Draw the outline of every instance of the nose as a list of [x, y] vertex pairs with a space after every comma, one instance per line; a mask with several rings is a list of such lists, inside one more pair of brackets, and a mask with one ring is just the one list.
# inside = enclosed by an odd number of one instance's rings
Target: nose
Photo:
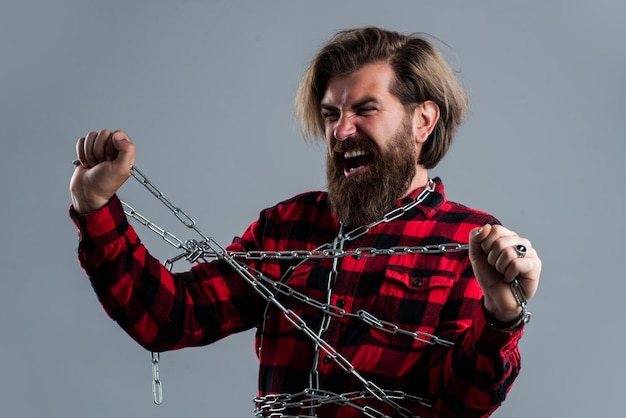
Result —
[[337, 121], [333, 131], [333, 135], [335, 139], [340, 141], [344, 141], [355, 135], [356, 131], [356, 126], [353, 119], [352, 115], [348, 114], [343, 114]]

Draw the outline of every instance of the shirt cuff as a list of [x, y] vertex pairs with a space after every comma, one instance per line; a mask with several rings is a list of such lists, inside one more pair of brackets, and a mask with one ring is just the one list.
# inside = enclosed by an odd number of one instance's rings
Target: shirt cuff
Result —
[[476, 346], [479, 351], [486, 355], [493, 355], [505, 351], [514, 349], [517, 345], [524, 332], [524, 326], [523, 321], [520, 326], [510, 331], [500, 330], [491, 325], [486, 315], [486, 311], [482, 299], [480, 305], [475, 311], [472, 330], [474, 336], [473, 340], [476, 341]]
[[115, 194], [105, 206], [93, 212], [85, 214], [79, 214], [72, 205], [70, 206], [69, 213], [71, 219], [78, 229], [78, 236], [81, 241], [89, 240], [96, 245], [105, 245], [114, 241], [124, 234], [129, 226], [121, 202]]

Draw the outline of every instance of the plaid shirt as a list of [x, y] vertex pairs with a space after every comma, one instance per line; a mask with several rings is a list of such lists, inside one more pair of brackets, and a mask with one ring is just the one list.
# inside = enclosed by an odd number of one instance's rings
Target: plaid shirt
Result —
[[[472, 271], [466, 251], [429, 254], [379, 255], [372, 257], [340, 257], [329, 304], [352, 314], [363, 310], [404, 330], [425, 332], [455, 342], [452, 347], [428, 344], [420, 339], [374, 327], [350, 315], [333, 316], [322, 338], [352, 365], [358, 374], [379, 388], [430, 399], [431, 409], [407, 398], [393, 401], [421, 417], [480, 417], [490, 415], [504, 399], [519, 371], [520, 359], [517, 344], [524, 327], [508, 333], [490, 327], [481, 301], [482, 293]], [[82, 216], [69, 209], [80, 235], [79, 257], [106, 312], [137, 342], [150, 351], [161, 351], [205, 345], [238, 331], [257, 327], [256, 342], [260, 365], [258, 395], [300, 393], [309, 386], [316, 345], [276, 307], [265, 300], [223, 260], [195, 264], [189, 272], [172, 274], [148, 253], [127, 221], [117, 196], [98, 212]], [[449, 243], [467, 243], [470, 229], [498, 221], [489, 215], [447, 200], [440, 180], [436, 178], [436, 189], [420, 204], [394, 221], [380, 224], [344, 246], [344, 250], [367, 247], [376, 249]], [[309, 191], [261, 212], [260, 217], [226, 248], [230, 251], [251, 251], [312, 250], [337, 238], [339, 224], [327, 206], [326, 193]], [[282, 280], [292, 289], [325, 304], [332, 258], [299, 260], [247, 260], [247, 264], [272, 280]], [[321, 350], [318, 363], [319, 388], [341, 394], [366, 391], [364, 383]], [[311, 329], [318, 333], [324, 314], [318, 309], [280, 293], [274, 297], [304, 320]], [[334, 404], [317, 408], [320, 417], [363, 417], [362, 409]], [[354, 402], [362, 408], [367, 405], [392, 417], [399, 414], [389, 404], [371, 398]], [[422, 191], [416, 190], [398, 203], [407, 204]], [[280, 411], [287, 415], [308, 414], [307, 410]]]

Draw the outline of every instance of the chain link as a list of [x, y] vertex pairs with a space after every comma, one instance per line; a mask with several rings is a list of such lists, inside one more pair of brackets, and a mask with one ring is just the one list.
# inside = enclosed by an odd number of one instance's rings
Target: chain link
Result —
[[522, 311], [520, 315], [522, 322], [525, 324], [529, 322], [531, 318], [531, 313], [527, 311], [527, 306], [528, 300], [524, 290], [516, 278], [510, 285], [513, 294], [517, 304], [521, 307]]
[[[348, 360], [322, 338], [332, 317], [349, 317], [358, 319], [372, 327], [391, 334], [402, 334], [427, 344], [434, 345], [453, 346], [452, 342], [427, 333], [402, 329], [396, 324], [382, 320], [362, 309], [353, 314], [330, 304], [332, 289], [338, 273], [338, 259], [350, 256], [354, 258], [414, 254], [436, 254], [468, 250], [468, 244], [452, 243], [421, 246], [400, 246], [383, 249], [364, 247], [348, 250], [342, 249], [345, 242], [354, 240], [366, 234], [377, 225], [397, 219], [422, 202], [435, 188], [435, 182], [430, 178], [426, 187], [414, 201], [389, 212], [379, 220], [343, 234], [343, 224], [331, 248], [327, 244], [314, 250], [262, 251], [237, 252], [227, 251], [211, 238], [201, 232], [193, 219], [182, 210], [171, 203], [164, 195], [136, 166], [131, 166], [132, 177], [138, 181], [170, 210], [180, 222], [197, 233], [203, 239], [183, 241], [151, 222], [129, 205], [123, 202], [125, 214], [159, 235], [164, 241], [184, 252], [164, 262], [169, 271], [174, 262], [184, 258], [193, 263], [200, 259], [221, 258], [247, 281], [262, 298], [279, 309], [287, 320], [298, 330], [302, 332], [315, 344], [316, 354], [310, 376], [310, 387], [298, 394], [283, 394], [262, 396], [254, 399], [257, 406], [255, 412], [256, 416], [264, 416], [288, 418], [317, 418], [316, 408], [328, 404], [348, 405], [361, 411], [364, 416], [376, 418], [389, 417], [369, 406], [360, 406], [354, 401], [374, 398], [391, 406], [403, 417], [413, 417], [412, 412], [399, 404], [396, 400], [413, 400], [425, 406], [431, 406], [428, 400], [398, 391], [386, 391], [361, 375]], [[326, 301], [322, 303], [295, 290], [281, 281], [272, 280], [245, 264], [245, 260], [304, 260], [332, 258], [333, 262], [327, 285]], [[336, 394], [320, 389], [317, 368], [320, 352], [323, 352], [343, 370], [361, 382], [365, 391]], [[324, 315], [320, 329], [316, 332], [294, 311], [285, 307], [277, 298], [278, 294], [285, 295], [319, 310]], [[154, 404], [162, 403], [162, 385], [158, 371], [159, 353], [152, 352], [153, 390]], [[522, 307], [522, 317], [525, 324], [530, 318], [530, 313], [526, 311], [527, 299], [523, 289], [516, 278], [510, 285], [517, 304]], [[289, 415], [282, 412], [294, 408], [309, 410], [312, 415]]]
[[163, 400], [163, 392], [162, 383], [160, 379], [159, 370], [160, 353], [156, 352], [151, 352], [152, 374], [153, 377], [152, 384], [153, 402], [157, 405], [161, 404]]

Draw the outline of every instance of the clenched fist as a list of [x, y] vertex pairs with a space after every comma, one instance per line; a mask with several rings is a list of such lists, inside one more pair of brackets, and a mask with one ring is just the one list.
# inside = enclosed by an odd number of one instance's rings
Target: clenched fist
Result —
[[126, 133], [120, 130], [112, 132], [108, 130], [102, 130], [98, 132], [91, 131], [84, 137], [79, 138], [76, 145], [77, 158], [80, 164], [77, 164], [70, 182], [70, 190], [74, 208], [78, 213], [83, 214], [95, 211], [103, 207], [131, 175], [131, 168], [135, 161], [135, 147]]
[[[510, 283], [517, 278], [528, 300], [534, 296], [538, 286], [542, 265], [541, 261], [529, 240], [521, 237], [516, 233], [498, 225], [486, 225], [471, 232], [470, 241], [469, 257], [477, 280], [483, 291], [485, 307], [494, 318], [502, 322], [508, 322], [515, 319], [521, 310], [511, 290]], [[520, 245], [523, 251], [515, 250]]]

